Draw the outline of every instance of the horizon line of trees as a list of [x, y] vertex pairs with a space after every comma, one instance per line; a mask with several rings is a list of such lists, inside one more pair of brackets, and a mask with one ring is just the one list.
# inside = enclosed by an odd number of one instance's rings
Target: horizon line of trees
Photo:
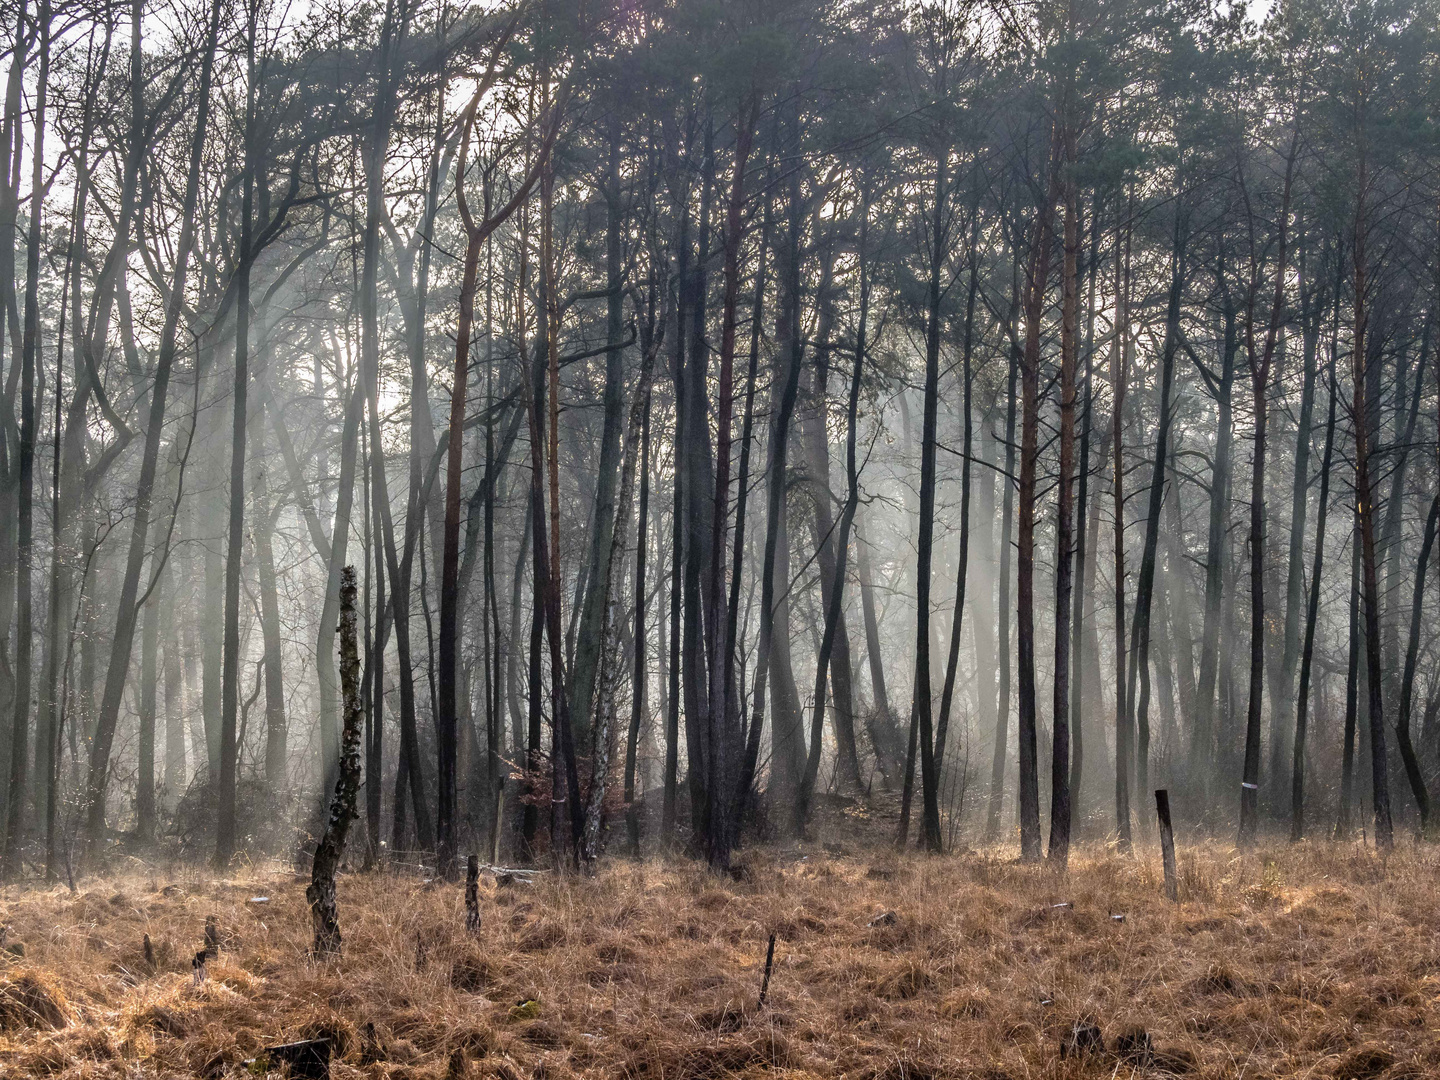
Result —
[[1018, 834], [1022, 858], [1065, 864], [1073, 837], [1111, 837], [1129, 851], [1152, 787], [1169, 787], [1182, 822], [1252, 843], [1263, 829], [1393, 842], [1397, 819], [1425, 832], [1440, 768], [1440, 601], [1426, 585], [1440, 522], [1440, 209], [1436, 8], [1425, 0], [1283, 0], [1257, 21], [1243, 7], [1196, 0], [886, 0], [705, 0], [317, 3], [301, 11], [266, 0], [10, 0], [1, 6], [0, 249], [0, 872], [10, 878], [100, 864], [114, 846], [230, 861], [238, 850], [302, 849], [320, 829], [342, 751], [336, 632], [342, 571], [358, 567], [365, 866], [418, 850], [452, 875], [466, 849], [592, 867], [606, 850], [685, 849], [722, 871], [748, 836], [804, 836], [828, 795], [898, 808], [898, 843], [934, 850]]

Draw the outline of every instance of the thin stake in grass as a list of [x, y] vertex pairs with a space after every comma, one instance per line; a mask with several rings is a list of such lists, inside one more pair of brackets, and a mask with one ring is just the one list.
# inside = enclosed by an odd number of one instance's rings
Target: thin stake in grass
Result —
[[763, 1009], [765, 1005], [772, 972], [776, 939], [776, 934], [772, 932], [769, 938], [765, 968], [757, 1005], [757, 1012]]

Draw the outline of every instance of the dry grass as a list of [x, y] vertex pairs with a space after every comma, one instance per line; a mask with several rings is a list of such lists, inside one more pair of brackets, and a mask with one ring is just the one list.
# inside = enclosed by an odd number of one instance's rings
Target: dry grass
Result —
[[[1387, 1078], [1440, 1076], [1440, 892], [1434, 888], [1440, 855], [1428, 848], [1402, 850], [1384, 864], [1357, 847], [1304, 846], [1242, 856], [1218, 847], [1182, 851], [1182, 903], [1164, 902], [1156, 863], [1085, 849], [1064, 879], [998, 855], [944, 858], [748, 852], [749, 881], [721, 881], [688, 864], [615, 860], [592, 881], [543, 874], [536, 886], [484, 884], [481, 934], [464, 936], [462, 888], [391, 876], [346, 876], [339, 889], [346, 950], [338, 963], [308, 962], [309, 922], [301, 881], [261, 869], [229, 881], [139, 876], [83, 881], [81, 893], [5, 890], [0, 907], [25, 955], [7, 953], [0, 979], [0, 1075], [236, 1077], [264, 1045], [322, 1034], [336, 1040], [335, 1077], [641, 1077], [668, 1080], [729, 1077], [988, 1078], [1165, 1076]], [[210, 914], [218, 918], [227, 946], [197, 989], [188, 968]], [[755, 1011], [767, 938], [779, 937], [768, 1007]], [[156, 971], [142, 957], [144, 934], [155, 943]]]

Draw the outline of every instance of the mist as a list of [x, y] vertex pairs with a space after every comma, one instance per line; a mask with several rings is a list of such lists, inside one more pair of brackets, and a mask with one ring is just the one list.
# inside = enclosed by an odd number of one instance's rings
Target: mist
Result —
[[[311, 860], [340, 813], [345, 866], [457, 875], [471, 852], [488, 865], [594, 869], [605, 860], [676, 854], [724, 871], [755, 846], [854, 841], [953, 852], [997, 846], [1064, 867], [1072, 843], [1130, 847], [1154, 834], [1154, 790], [1168, 791], [1182, 836], [1236, 841], [1363, 836], [1381, 848], [1426, 826], [1440, 763], [1437, 600], [1426, 584], [1439, 515], [1434, 89], [1421, 70], [1436, 48], [1431, 10], [1336, 3], [1278, 5], [1261, 19], [1201, 5], [767, 4], [278, 5], [261, 1], [102, 6], [29, 0], [6, 8], [0, 196], [0, 416], [0, 823], [6, 880], [74, 880], [134, 857], [159, 865]], [[354, 685], [342, 672], [342, 615], [355, 615]]]

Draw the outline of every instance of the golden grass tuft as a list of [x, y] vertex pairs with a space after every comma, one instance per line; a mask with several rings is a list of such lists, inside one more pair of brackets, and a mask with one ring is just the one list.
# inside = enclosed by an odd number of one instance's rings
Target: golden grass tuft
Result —
[[44, 973], [24, 969], [0, 981], [0, 1029], [9, 1030], [19, 1028], [54, 1029], [64, 1027], [69, 1019], [65, 995]]

